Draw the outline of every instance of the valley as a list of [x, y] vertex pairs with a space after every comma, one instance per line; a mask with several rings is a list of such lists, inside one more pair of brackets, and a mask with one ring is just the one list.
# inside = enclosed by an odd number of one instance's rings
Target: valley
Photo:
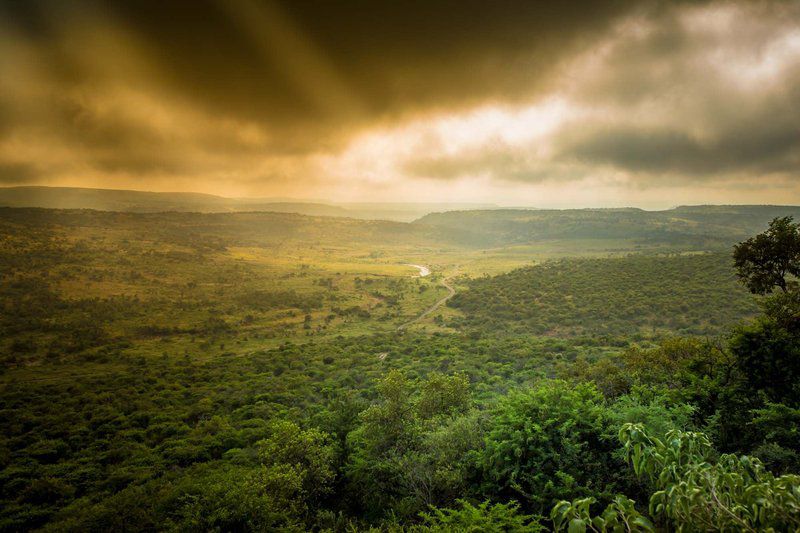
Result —
[[[464, 459], [484, 446], [465, 435], [487, 431], [488, 413], [509, 394], [567, 383], [608, 391], [589, 402], [662, 402], [672, 410], [684, 404], [659, 388], [656, 401], [637, 396], [638, 378], [616, 373], [641, 355], [655, 357], [677, 341], [691, 353], [706, 353], [760, 313], [756, 299], [737, 281], [729, 249], [738, 237], [774, 214], [777, 208], [708, 208], [667, 223], [647, 212], [514, 212], [457, 212], [440, 214], [409, 223], [318, 217], [288, 213], [146, 213], [0, 208], [1, 325], [0, 395], [5, 411], [0, 448], [4, 502], [0, 529], [85, 526], [95, 519], [107, 525], [149, 500], [154, 506], [162, 496], [144, 496], [152, 490], [182, 498], [201, 489], [205, 498], [216, 497], [204, 483], [227, 483], [224, 476], [252, 476], [259, 448], [276, 435], [275, 422], [322, 428], [343, 455], [365, 427], [359, 422], [392, 386], [402, 387], [406, 398], [417, 398], [416, 387], [468, 387], [436, 401], [468, 401], [441, 421], [468, 425], [446, 439], [468, 446], [438, 467], [452, 469], [453, 482], [480, 467]], [[409, 518], [429, 504], [446, 504], [448, 491], [469, 490], [442, 482], [435, 498], [393, 487], [365, 495], [350, 487], [347, 506], [360, 506], [380, 495], [381, 505], [403, 510], [400, 498], [412, 498]], [[457, 428], [418, 420], [425, 439]], [[344, 465], [339, 476], [379, 475]], [[689, 419], [669, 410], [673, 427], [688, 427]], [[494, 488], [492, 493], [517, 500], [514, 490]], [[483, 223], [465, 227], [462, 218], [482, 217]], [[595, 239], [585, 228], [607, 227]], [[547, 498], [527, 508], [545, 511]], [[383, 518], [366, 512], [363, 525]], [[148, 520], [168, 520], [155, 509]], [[713, 219], [706, 231], [694, 221]], [[330, 499], [326, 508], [347, 510]], [[291, 523], [291, 514], [274, 523]]]
[[800, 533], [800, 0], [505, 1], [125, 0], [0, 0], [0, 533]]

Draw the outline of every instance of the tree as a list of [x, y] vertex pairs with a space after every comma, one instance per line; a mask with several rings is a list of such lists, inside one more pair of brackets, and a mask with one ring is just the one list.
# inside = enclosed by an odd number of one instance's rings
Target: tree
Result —
[[752, 411], [753, 419], [751, 423], [759, 434], [763, 435], [765, 442], [755, 449], [753, 454], [760, 458], [770, 470], [777, 473], [800, 472], [800, 409], [777, 403], [767, 403], [764, 407]]
[[485, 478], [484, 493], [495, 497], [499, 494], [508, 498], [524, 497], [523, 503], [532, 511], [541, 512], [549, 509], [552, 503], [578, 493], [582, 496], [606, 496], [618, 466], [612, 454], [615, 445], [605, 437], [609, 432], [609, 418], [600, 393], [592, 384], [572, 384], [561, 381], [545, 381], [530, 390], [511, 393], [501, 400], [493, 412], [480, 462]]
[[751, 292], [755, 294], [771, 294], [776, 286], [783, 292], [787, 292], [788, 286], [787, 275], [800, 276], [800, 224], [793, 223], [793, 218], [789, 216], [775, 219], [771, 222], [767, 231], [734, 246], [734, 261], [737, 273]]
[[800, 337], [781, 327], [772, 319], [762, 319], [751, 325], [738, 328], [730, 342], [730, 351], [735, 356], [743, 378], [751, 392], [758, 391], [762, 392], [773, 402], [800, 403]]
[[336, 452], [330, 444], [328, 435], [314, 428], [303, 430], [293, 422], [282, 420], [271, 423], [271, 436], [257, 443], [261, 463], [267, 467], [290, 466], [299, 476], [304, 494], [311, 503], [317, 503], [320, 498], [329, 492], [335, 476], [333, 465]]
[[371, 454], [378, 456], [390, 451], [396, 451], [403, 452], [411, 447], [418, 434], [412, 397], [414, 390], [413, 383], [408, 380], [402, 372], [393, 369], [377, 384], [376, 388], [379, 394], [380, 402], [372, 405], [361, 414], [363, 424], [361, 428]]
[[458, 500], [461, 509], [444, 509], [432, 508], [429, 513], [421, 513], [420, 515], [424, 521], [424, 528], [419, 528], [419, 531], [442, 532], [448, 533], [458, 531], [498, 533], [534, 533], [545, 529], [536, 522], [535, 517], [521, 513], [519, 509], [519, 505], [514, 502], [506, 504], [497, 504], [491, 505], [488, 501], [475, 506], [464, 500]]
[[790, 290], [785, 293], [779, 293], [764, 300], [762, 304], [764, 315], [770, 319], [774, 320], [777, 325], [791, 333], [795, 334], [800, 332], [800, 290]]
[[398, 503], [407, 495], [401, 485], [403, 464], [402, 460], [405, 454], [415, 451], [419, 441], [419, 428], [412, 399], [413, 385], [401, 372], [392, 369], [376, 386], [379, 396], [378, 401], [360, 414], [361, 425], [347, 436], [347, 447], [352, 451], [345, 469], [349, 484], [348, 492], [360, 502], [367, 513], [373, 518], [398, 507]]
[[432, 373], [427, 381], [409, 381], [400, 371], [392, 370], [377, 384], [379, 400], [360, 414], [362, 424], [348, 435], [347, 447], [352, 450], [346, 469], [351, 494], [356, 494], [368, 513], [385, 513], [390, 510], [395, 516], [412, 517], [429, 506], [451, 503], [467, 489], [471, 463], [470, 452], [481, 445], [483, 419], [477, 411], [469, 411], [471, 400], [468, 379], [463, 375], [448, 376]]
[[472, 402], [468, 377], [462, 374], [447, 376], [437, 373], [432, 373], [420, 386], [420, 397], [417, 403], [417, 412], [421, 419], [428, 419], [438, 415], [447, 415], [453, 413], [464, 413], [470, 408]]
[[[286, 464], [269, 467], [264, 466], [254, 470], [246, 468], [226, 468], [195, 472], [184, 477], [176, 486], [165, 485], [172, 490], [163, 495], [159, 494], [163, 501], [150, 497], [146, 502], [159, 502], [157, 509], [166, 511], [167, 520], [147, 529], [158, 530], [191, 531], [303, 531], [307, 529], [301, 518], [307, 509], [303, 488], [303, 474], [299, 469]], [[97, 521], [97, 531], [106, 531], [109, 523], [117, 526], [116, 522], [107, 522], [109, 515], [120, 509], [118, 505], [107, 510]], [[137, 510], [144, 502], [128, 498], [128, 505]], [[141, 530], [137, 522], [130, 531]]]
[[426, 506], [450, 504], [457, 499], [470, 494], [475, 476], [473, 456], [479, 453], [482, 445], [485, 422], [483, 414], [476, 410], [467, 414], [448, 418], [437, 418], [436, 426], [421, 435], [421, 440], [416, 450], [405, 454], [398, 461], [400, 474], [398, 482], [405, 492], [410, 495], [417, 504]]
[[586, 498], [570, 501], [561, 501], [553, 507], [550, 515], [556, 532], [567, 531], [571, 533], [575, 532], [616, 533], [651, 532], [656, 530], [648, 518], [639, 513], [635, 508], [634, 501], [622, 495], [618, 495], [606, 508], [600, 515], [592, 517], [590, 511], [590, 506], [597, 501], [593, 498]]

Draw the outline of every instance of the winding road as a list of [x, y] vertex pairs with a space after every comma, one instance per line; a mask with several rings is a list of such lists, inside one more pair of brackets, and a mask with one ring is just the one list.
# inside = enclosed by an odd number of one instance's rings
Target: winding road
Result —
[[429, 268], [425, 266], [421, 265], [413, 264], [407, 264], [407, 266], [413, 267], [418, 269], [419, 270], [419, 274], [414, 277], [424, 277], [429, 276], [431, 272]]
[[[444, 287], [448, 290], [448, 294], [438, 300], [415, 318], [401, 325], [397, 329], [398, 331], [402, 330], [422, 320], [438, 309], [457, 293], [449, 281], [455, 274], [453, 274], [446, 278], [442, 279], [441, 284]], [[410, 265], [420, 268], [420, 276], [424, 276], [430, 273], [430, 270], [419, 265]], [[423, 274], [423, 267], [428, 273]]]

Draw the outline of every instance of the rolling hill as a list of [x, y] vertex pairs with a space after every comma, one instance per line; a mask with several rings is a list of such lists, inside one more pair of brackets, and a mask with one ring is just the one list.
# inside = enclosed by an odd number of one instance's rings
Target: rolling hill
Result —
[[398, 202], [369, 203], [359, 202], [336, 204], [328, 202], [308, 201], [279, 198], [231, 198], [208, 194], [185, 192], [155, 192], [128, 190], [63, 187], [29, 186], [0, 188], [0, 207], [24, 207], [62, 209], [90, 209], [106, 211], [152, 213], [157, 212], [197, 212], [210, 213], [263, 211], [268, 212], [294, 213], [314, 216], [345, 217], [369, 220], [387, 220], [409, 222], [432, 212], [456, 209], [491, 208], [491, 204], [408, 203]]
[[800, 218], [800, 206], [744, 206], [684, 206], [662, 211], [647, 211], [635, 208], [609, 209], [536, 210], [512, 209], [462, 211], [430, 214], [416, 220], [414, 224], [439, 228], [454, 242], [484, 247], [520, 244], [548, 240], [583, 240], [587, 239], [632, 240], [642, 244], [662, 244], [697, 249], [726, 247], [764, 229], [772, 218], [789, 215]]

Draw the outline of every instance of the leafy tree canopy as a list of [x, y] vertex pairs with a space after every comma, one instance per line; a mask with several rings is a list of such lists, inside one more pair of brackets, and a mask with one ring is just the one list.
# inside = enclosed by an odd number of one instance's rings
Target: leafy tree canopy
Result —
[[753, 294], [770, 294], [777, 287], [787, 293], [789, 282], [787, 275], [796, 277], [800, 276], [800, 225], [794, 223], [791, 215], [774, 219], [770, 224], [768, 230], [735, 246], [733, 256], [738, 275]]

